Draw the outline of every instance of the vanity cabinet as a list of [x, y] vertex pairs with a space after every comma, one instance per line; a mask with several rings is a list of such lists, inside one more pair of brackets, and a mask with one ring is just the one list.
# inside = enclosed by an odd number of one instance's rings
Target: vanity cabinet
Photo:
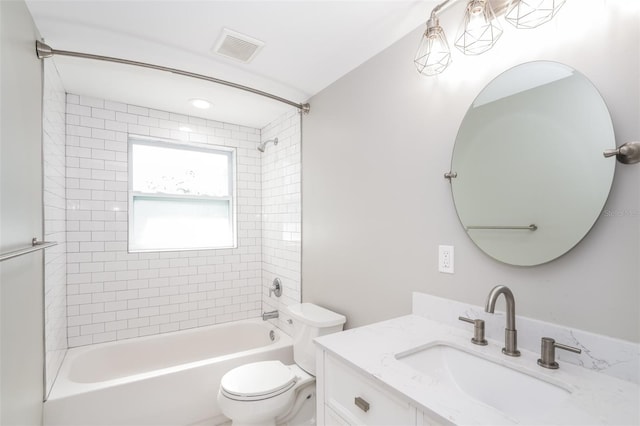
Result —
[[317, 425], [322, 426], [337, 426], [374, 425], [384, 426], [393, 425], [402, 426], [406, 425], [427, 426], [443, 424], [434, 421], [414, 406], [407, 400], [385, 389], [371, 378], [366, 376], [334, 355], [322, 350], [318, 349], [317, 358]]
[[[619, 424], [640, 425], [638, 406], [640, 388], [636, 381], [640, 347], [635, 343], [595, 337], [579, 330], [570, 330], [523, 318], [518, 323], [530, 334], [546, 330], [582, 347], [588, 352], [581, 362], [595, 359], [590, 350], [606, 356], [607, 362], [626, 364], [628, 368], [620, 370], [632, 380], [623, 380], [604, 373], [591, 371], [561, 358], [559, 370], [543, 368], [536, 363], [540, 356], [539, 347], [533, 352], [522, 345], [520, 357], [505, 356], [501, 351], [504, 342], [488, 340], [486, 347], [472, 344], [470, 331], [413, 314], [315, 338], [317, 425], [351, 425], [420, 426], [466, 424], [529, 424], [536, 425]], [[439, 300], [429, 304], [413, 303], [430, 314], [440, 312], [446, 321], [457, 325], [459, 312], [480, 312], [482, 308]], [[617, 348], [615, 352], [606, 353], [612, 346]], [[503, 330], [492, 330], [494, 336]]]

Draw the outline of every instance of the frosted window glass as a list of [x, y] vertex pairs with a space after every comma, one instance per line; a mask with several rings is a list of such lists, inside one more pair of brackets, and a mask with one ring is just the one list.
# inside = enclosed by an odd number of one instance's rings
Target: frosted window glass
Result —
[[222, 197], [230, 195], [230, 153], [219, 151], [208, 151], [185, 149], [180, 149], [162, 146], [154, 146], [143, 144], [132, 144], [132, 151], [133, 166], [132, 171], [132, 191], [137, 192], [166, 194], [199, 195]]
[[219, 147], [198, 147], [167, 142], [130, 139], [129, 219], [129, 251], [159, 251], [231, 248], [236, 246], [234, 186], [235, 182], [235, 151]]
[[144, 197], [134, 196], [133, 201], [133, 230], [130, 243], [131, 250], [158, 250], [191, 249], [233, 246], [232, 222], [230, 204], [229, 200], [199, 200]]

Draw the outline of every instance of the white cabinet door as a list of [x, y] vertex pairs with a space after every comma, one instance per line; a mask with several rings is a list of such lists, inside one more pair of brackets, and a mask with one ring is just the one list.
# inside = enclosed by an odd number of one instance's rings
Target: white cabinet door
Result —
[[454, 424], [450, 422], [439, 416], [432, 413], [427, 413], [417, 410], [417, 419], [416, 426], [453, 426]]
[[416, 410], [410, 404], [387, 391], [373, 381], [342, 362], [325, 353], [324, 360], [324, 398], [326, 421], [328, 425], [329, 417], [333, 416], [332, 421], [338, 424], [377, 426], [395, 426], [416, 425]]
[[324, 405], [325, 422], [325, 426], [350, 426], [350, 423], [341, 417], [332, 409], [328, 406]]

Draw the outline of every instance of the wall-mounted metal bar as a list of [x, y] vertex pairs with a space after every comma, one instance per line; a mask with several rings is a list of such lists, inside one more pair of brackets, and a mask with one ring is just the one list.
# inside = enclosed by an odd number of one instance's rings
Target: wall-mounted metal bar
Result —
[[136, 66], [168, 72], [175, 74], [202, 80], [231, 87], [275, 100], [295, 107], [305, 113], [310, 111], [310, 103], [298, 103], [279, 96], [243, 85], [212, 77], [174, 68], [141, 62], [118, 58], [91, 54], [69, 51], [57, 50], [40, 41], [36, 41], [36, 54], [39, 59], [49, 58], [56, 55], [83, 58]]
[[59, 243], [55, 242], [39, 241], [34, 237], [32, 240], [32, 245], [29, 247], [9, 252], [0, 255], [0, 262], [6, 260], [13, 258], [36, 251], [53, 246], [57, 245]]
[[536, 231], [538, 228], [536, 224], [532, 224], [528, 226], [466, 226], [466, 230], [472, 230], [476, 229], [481, 230], [525, 230]]

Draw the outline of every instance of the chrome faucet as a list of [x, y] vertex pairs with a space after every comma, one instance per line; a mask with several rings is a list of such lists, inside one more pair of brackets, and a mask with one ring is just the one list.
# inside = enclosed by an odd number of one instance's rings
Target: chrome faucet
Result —
[[506, 316], [505, 341], [505, 346], [501, 351], [506, 355], [515, 357], [520, 356], [520, 352], [517, 348], [517, 331], [515, 325], [515, 302], [513, 294], [509, 288], [502, 285], [500, 285], [493, 288], [489, 294], [486, 303], [485, 312], [494, 313], [496, 301], [502, 293], [505, 297], [506, 305], [507, 309]]
[[274, 319], [279, 317], [279, 313], [278, 310], [274, 310], [274, 311], [267, 312], [263, 312], [262, 317], [263, 320], [265, 321], [270, 319]]

